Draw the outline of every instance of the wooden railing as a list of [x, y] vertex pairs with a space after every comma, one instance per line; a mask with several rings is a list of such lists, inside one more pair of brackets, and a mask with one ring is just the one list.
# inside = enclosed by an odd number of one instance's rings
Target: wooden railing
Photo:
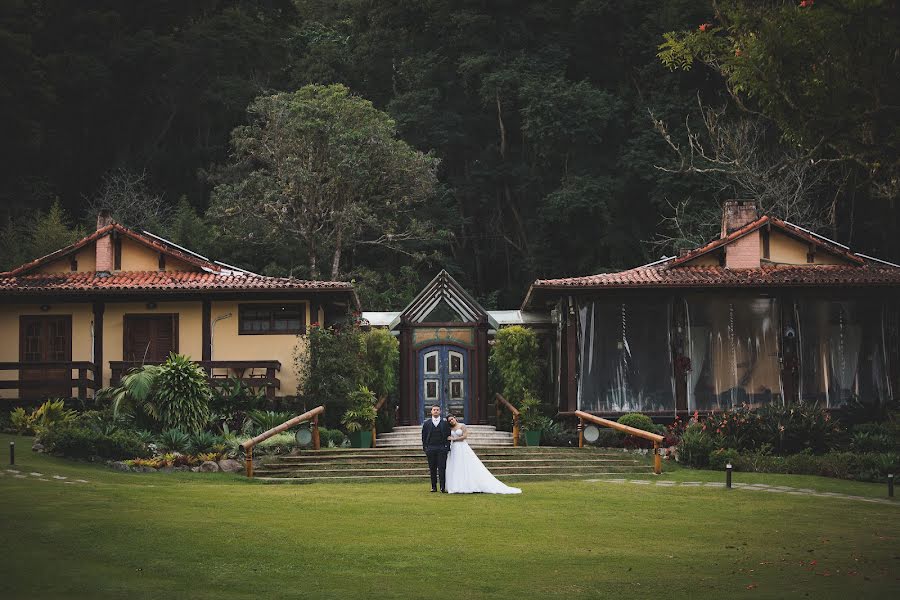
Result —
[[245, 464], [247, 477], [253, 477], [252, 451], [254, 446], [267, 439], [294, 426], [312, 419], [313, 425], [313, 447], [316, 451], [320, 449], [320, 442], [318, 424], [318, 416], [324, 412], [324, 406], [319, 406], [293, 418], [264, 432], [249, 440], [242, 443], [241, 446], [245, 454]]
[[[379, 399], [375, 406], [376, 418], [378, 413], [385, 405], [387, 400], [387, 396], [384, 396], [380, 399]], [[377, 447], [377, 423], [372, 426], [372, 448]]]
[[657, 475], [661, 473], [661, 459], [659, 451], [660, 445], [664, 438], [663, 436], [625, 425], [580, 411], [575, 411], [575, 415], [579, 418], [578, 428], [579, 448], [584, 448], [584, 422], [587, 421], [599, 425], [611, 428], [633, 436], [649, 440], [653, 442], [654, 465], [654, 471]]
[[[218, 360], [216, 361], [193, 361], [205, 370], [211, 385], [226, 385], [231, 381], [238, 379], [247, 386], [253, 388], [265, 388], [267, 398], [271, 400], [275, 398], [275, 390], [280, 389], [280, 381], [276, 376], [281, 367], [280, 360], [238, 361]], [[128, 370], [145, 365], [160, 365], [163, 361], [110, 361], [111, 375], [110, 385], [117, 385]], [[255, 372], [264, 370], [264, 374]]]
[[[96, 390], [100, 387], [97, 375], [98, 370], [93, 362], [85, 361], [47, 361], [45, 362], [0, 362], [0, 371], [18, 371], [18, 379], [6, 379], [0, 380], [0, 389], [33, 390], [40, 394], [46, 391], [46, 396], [59, 396], [60, 394], [50, 392], [54, 389], [67, 390], [64, 395], [70, 398], [73, 387], [78, 389], [77, 397], [82, 400], [87, 399], [87, 390]], [[23, 371], [34, 373], [35, 378], [23, 377]], [[67, 371], [57, 376], [51, 371]], [[77, 375], [73, 376], [73, 370], [77, 370]]]
[[499, 421], [501, 414], [501, 409], [505, 407], [512, 414], [513, 422], [513, 429], [512, 433], [513, 437], [513, 443], [514, 447], [518, 447], [519, 443], [520, 416], [520, 412], [508, 401], [504, 397], [498, 393], [495, 398], [496, 400], [496, 415], [499, 423]]

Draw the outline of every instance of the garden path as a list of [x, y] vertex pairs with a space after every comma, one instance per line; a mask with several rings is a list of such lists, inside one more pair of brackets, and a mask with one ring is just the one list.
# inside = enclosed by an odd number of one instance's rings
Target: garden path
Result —
[[[750, 484], [742, 483], [733, 483], [733, 490], [756, 491], [803, 496], [810, 496], [861, 501], [872, 503], [900, 506], [900, 502], [892, 499], [883, 499], [866, 497], [833, 492], [821, 492], [807, 488], [796, 488], [789, 486], [775, 486], [759, 483]], [[725, 488], [725, 482], [712, 482], [690, 481], [681, 482], [669, 481], [659, 481], [654, 484], [660, 487], [702, 487]], [[592, 483], [604, 483], [642, 485], [654, 485], [653, 480], [631, 480], [619, 478], [613, 479], [591, 479], [585, 480]]]

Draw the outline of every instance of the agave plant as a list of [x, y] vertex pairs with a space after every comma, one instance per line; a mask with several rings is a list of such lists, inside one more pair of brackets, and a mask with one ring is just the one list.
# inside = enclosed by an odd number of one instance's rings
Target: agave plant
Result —
[[176, 428], [172, 428], [163, 431], [157, 439], [157, 445], [158, 449], [164, 452], [173, 452], [186, 453], [190, 449], [191, 443], [191, 437], [188, 433]]
[[206, 431], [202, 431], [191, 436], [190, 451], [194, 454], [206, 453], [208, 452], [215, 451], [216, 447], [222, 445], [223, 441], [221, 437]]

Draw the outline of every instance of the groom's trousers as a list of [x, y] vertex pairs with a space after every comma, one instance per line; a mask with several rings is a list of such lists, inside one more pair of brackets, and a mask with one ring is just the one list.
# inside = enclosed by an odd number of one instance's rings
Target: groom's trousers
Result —
[[439, 449], [428, 449], [426, 452], [429, 467], [432, 489], [437, 489], [438, 478], [440, 483], [440, 489], [446, 489], [446, 468], [448, 453], [444, 448]]

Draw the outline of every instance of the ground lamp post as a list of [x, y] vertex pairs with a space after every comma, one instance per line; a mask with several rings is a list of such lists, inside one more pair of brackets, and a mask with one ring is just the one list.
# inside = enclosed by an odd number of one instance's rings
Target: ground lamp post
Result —
[[731, 489], [732, 487], [732, 477], [733, 467], [730, 462], [726, 464], [726, 488]]

